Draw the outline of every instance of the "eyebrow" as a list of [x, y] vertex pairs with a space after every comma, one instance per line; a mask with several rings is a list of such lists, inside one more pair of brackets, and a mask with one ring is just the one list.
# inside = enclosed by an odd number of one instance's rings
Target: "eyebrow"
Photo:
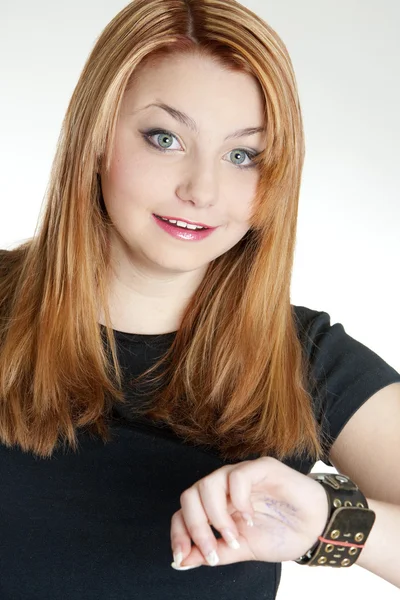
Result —
[[[151, 103], [140, 110], [144, 110], [152, 106], [158, 107], [164, 110], [168, 113], [174, 118], [181, 123], [193, 131], [199, 133], [198, 127], [196, 123], [193, 119], [183, 112], [168, 105], [164, 103]], [[224, 141], [234, 138], [238, 138], [244, 136], [253, 135], [257, 133], [263, 132], [267, 131], [265, 127], [250, 127], [246, 128], [237, 130], [233, 133], [227, 136]]]

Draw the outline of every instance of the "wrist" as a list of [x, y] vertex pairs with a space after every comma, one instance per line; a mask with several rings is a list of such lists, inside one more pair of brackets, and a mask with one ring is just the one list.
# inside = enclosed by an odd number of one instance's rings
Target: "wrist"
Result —
[[316, 480], [324, 488], [329, 506], [329, 516], [325, 527], [317, 542], [303, 555], [294, 561], [299, 564], [313, 566], [347, 567], [355, 563], [359, 557], [375, 520], [375, 514], [368, 506], [367, 500], [355, 483], [343, 474], [312, 473], [308, 475]]

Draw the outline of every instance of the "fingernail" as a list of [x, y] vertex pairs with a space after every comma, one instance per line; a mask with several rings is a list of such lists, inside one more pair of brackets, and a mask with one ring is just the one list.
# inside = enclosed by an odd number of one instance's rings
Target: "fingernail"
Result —
[[183, 554], [181, 551], [177, 551], [173, 553], [174, 563], [179, 568], [183, 559]]
[[248, 526], [253, 527], [254, 525], [251, 515], [247, 513], [242, 513], [242, 515]]
[[221, 533], [223, 534], [225, 540], [229, 546], [233, 549], [238, 549], [240, 548], [240, 544], [233, 533], [230, 529], [222, 529]]
[[172, 562], [170, 566], [176, 570], [182, 571], [196, 568], [202, 566], [202, 565], [184, 566], [181, 567], [179, 566], [174, 562]]
[[214, 566], [218, 564], [219, 560], [219, 558], [217, 552], [214, 550], [213, 549], [206, 557], [206, 559], [208, 563], [210, 566]]

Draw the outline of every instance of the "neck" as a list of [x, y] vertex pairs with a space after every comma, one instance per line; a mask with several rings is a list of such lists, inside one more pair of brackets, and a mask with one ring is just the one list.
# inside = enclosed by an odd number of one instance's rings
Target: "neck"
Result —
[[[152, 269], [120, 257], [117, 261], [113, 261], [108, 282], [108, 302], [111, 320], [113, 329], [129, 333], [146, 334], [162, 334], [177, 331], [188, 303], [204, 277], [206, 267], [188, 272], [169, 272], [156, 266]], [[102, 311], [99, 320], [105, 326], [105, 317]]]

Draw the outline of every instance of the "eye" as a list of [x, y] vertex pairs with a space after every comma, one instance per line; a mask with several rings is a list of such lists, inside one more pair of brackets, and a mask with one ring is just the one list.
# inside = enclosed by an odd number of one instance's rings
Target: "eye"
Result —
[[[172, 138], [177, 139], [173, 134], [167, 131], [163, 130], [152, 130], [143, 133], [144, 139], [154, 147], [155, 147], [162, 151], [169, 150], [171, 147], [170, 142]], [[155, 143], [150, 139], [156, 136], [157, 142]], [[157, 145], [160, 144], [160, 146]]]
[[[159, 129], [154, 129], [147, 131], [141, 132], [144, 139], [148, 144], [162, 152], [168, 152], [170, 149], [175, 150], [179, 148], [171, 148], [172, 140], [174, 139], [178, 141], [175, 135], [165, 130]], [[241, 169], [255, 168], [257, 165], [254, 160], [258, 155], [258, 153], [239, 148], [233, 150], [228, 154], [232, 159], [234, 165]], [[246, 157], [248, 158], [249, 162], [244, 165], [242, 164]], [[151, 140], [156, 136], [156, 142]], [[244, 155], [244, 159], [240, 157]]]
[[244, 149], [236, 149], [230, 152], [230, 156], [234, 158], [234, 160], [239, 160], [241, 159], [237, 157], [242, 154], [246, 155], [250, 162], [243, 166], [242, 162], [238, 163], [233, 163], [240, 168], [248, 168], [255, 167], [254, 159], [256, 155], [257, 154]]

